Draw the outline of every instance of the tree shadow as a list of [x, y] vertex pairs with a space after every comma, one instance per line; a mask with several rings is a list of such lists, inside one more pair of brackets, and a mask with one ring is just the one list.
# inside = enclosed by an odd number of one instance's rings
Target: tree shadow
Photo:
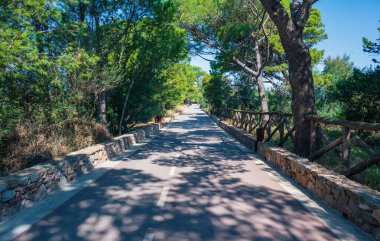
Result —
[[[188, 115], [193, 118], [173, 123], [170, 129], [152, 141], [142, 150], [129, 157], [126, 161], [108, 172], [36, 224], [26, 232], [15, 239], [18, 240], [44, 240], [48, 241], [69, 240], [142, 240], [147, 233], [154, 233], [154, 240], [189, 240], [193, 241], [210, 240], [337, 240], [335, 236], [294, 198], [271, 179], [259, 172], [255, 172], [248, 164], [251, 156], [241, 151], [217, 129], [211, 128], [210, 120], [203, 115]], [[176, 167], [181, 170], [172, 178], [163, 178], [143, 170], [131, 169], [128, 160], [144, 162], [148, 161], [156, 167]], [[163, 187], [169, 187], [169, 192], [163, 207], [157, 205]], [[181, 153], [180, 157], [174, 158], [172, 153]], [[188, 125], [192, 125], [191, 129], [183, 131]]]

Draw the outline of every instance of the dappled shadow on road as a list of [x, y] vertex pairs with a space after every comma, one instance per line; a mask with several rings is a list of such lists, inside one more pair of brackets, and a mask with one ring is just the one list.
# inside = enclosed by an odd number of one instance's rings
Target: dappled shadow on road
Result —
[[[174, 178], [163, 178], [148, 171], [129, 168], [128, 161], [110, 171], [38, 223], [30, 230], [16, 239], [20, 240], [143, 240], [145, 233], [154, 233], [154, 240], [192, 240], [196, 241], [211, 240], [334, 240], [335, 238], [322, 223], [318, 222], [303, 206], [268, 177], [255, 174], [247, 165], [251, 157], [237, 148], [221, 131], [211, 126], [210, 120], [203, 114], [193, 115], [183, 121], [173, 123], [170, 129], [147, 145], [144, 149], [128, 159], [143, 162], [149, 161], [155, 168], [177, 166], [178, 172]], [[170, 188], [164, 207], [156, 206], [163, 187]], [[172, 153], [181, 153], [180, 157], [174, 159]], [[250, 182], [251, 179], [268, 179]]]

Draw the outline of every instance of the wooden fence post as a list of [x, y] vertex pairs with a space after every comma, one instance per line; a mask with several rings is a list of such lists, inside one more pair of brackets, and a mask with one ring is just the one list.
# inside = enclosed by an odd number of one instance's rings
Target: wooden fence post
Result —
[[260, 142], [264, 141], [265, 129], [265, 127], [259, 127], [257, 128], [256, 129], [256, 141], [255, 150], [257, 153], [258, 146], [258, 142]]
[[286, 116], [285, 118], [285, 116], [281, 114], [280, 123], [280, 127], [279, 131], [280, 135], [280, 143], [282, 143], [284, 138], [285, 121]]
[[349, 128], [345, 127], [343, 127], [342, 130], [343, 135], [342, 136], [342, 158], [341, 163], [344, 168], [347, 169], [350, 167], [350, 139], [351, 133]]

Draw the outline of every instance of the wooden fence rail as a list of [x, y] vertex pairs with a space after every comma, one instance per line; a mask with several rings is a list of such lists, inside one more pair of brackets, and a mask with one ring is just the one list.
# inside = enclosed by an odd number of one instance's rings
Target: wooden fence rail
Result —
[[[312, 161], [316, 160], [332, 150], [334, 150], [340, 160], [342, 172], [346, 177], [351, 177], [365, 170], [375, 164], [379, 165], [380, 161], [380, 155], [375, 153], [375, 151], [354, 131], [365, 131], [380, 132], [380, 123], [357, 122], [351, 121], [331, 119], [320, 117], [315, 115], [307, 116], [310, 121], [311, 130], [310, 151], [311, 155], [307, 158]], [[341, 128], [341, 136], [330, 142], [326, 145], [316, 151], [317, 133], [319, 131], [323, 132], [322, 126], [337, 126]], [[355, 166], [351, 166], [351, 157], [350, 159], [352, 143], [353, 144], [362, 149], [367, 153], [368, 158], [362, 161]], [[342, 149], [338, 150], [339, 146]]]
[[264, 139], [261, 141], [273, 142], [274, 136], [278, 136], [275, 144], [282, 146], [286, 143], [289, 138], [293, 143], [293, 137], [294, 129], [292, 125], [292, 114], [282, 112], [278, 111], [274, 112], [258, 112], [238, 110], [228, 109], [214, 109], [213, 113], [217, 115], [224, 120], [226, 120], [237, 127], [247, 132], [255, 135]]
[[[351, 177], [365, 170], [373, 165], [380, 165], [380, 154], [375, 152], [358, 134], [356, 131], [363, 131], [380, 132], [380, 123], [358, 122], [325, 118], [314, 115], [306, 117], [310, 120], [311, 128], [310, 151], [311, 155], [307, 158], [311, 161], [316, 161], [320, 159], [326, 154], [333, 150], [340, 161], [340, 165], [341, 173], [349, 177]], [[224, 109], [216, 108], [211, 111], [222, 119], [227, 121], [239, 128], [247, 132], [255, 135], [258, 141], [271, 142], [282, 147], [289, 140], [290, 144], [293, 144], [294, 125], [293, 125], [292, 114], [279, 111], [269, 112], [259, 112], [229, 109]], [[351, 150], [353, 144], [367, 153], [368, 158], [353, 166], [351, 159]], [[342, 133], [337, 139], [330, 141], [323, 127], [334, 126], [333, 128], [340, 128]]]

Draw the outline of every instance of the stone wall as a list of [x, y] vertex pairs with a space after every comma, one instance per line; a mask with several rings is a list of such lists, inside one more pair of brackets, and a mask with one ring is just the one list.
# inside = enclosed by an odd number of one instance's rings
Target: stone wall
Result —
[[160, 124], [152, 124], [154, 123], [138, 127], [130, 134], [126, 134], [116, 138], [112, 141], [96, 145], [77, 151], [68, 154], [60, 161], [50, 161], [12, 174], [12, 175], [0, 178], [0, 223], [22, 209], [29, 207], [35, 202], [45, 198], [50, 193], [60, 188], [69, 182], [73, 181], [77, 177], [92, 170], [96, 166], [106, 161], [127, 149], [130, 146], [142, 141], [147, 137], [158, 134], [160, 129]]
[[257, 152], [264, 157], [267, 162], [283, 171], [288, 176], [296, 181], [311, 192], [315, 196], [321, 199], [326, 203], [337, 211], [344, 217], [350, 220], [363, 230], [373, 236], [376, 240], [380, 240], [380, 192], [374, 190], [351, 180], [346, 177], [327, 169], [319, 164], [312, 162], [305, 158], [302, 158], [282, 148], [263, 142], [257, 142], [254, 136], [224, 121], [220, 121], [215, 115], [209, 116], [224, 130], [229, 133], [246, 146], [252, 149], [257, 149]]

